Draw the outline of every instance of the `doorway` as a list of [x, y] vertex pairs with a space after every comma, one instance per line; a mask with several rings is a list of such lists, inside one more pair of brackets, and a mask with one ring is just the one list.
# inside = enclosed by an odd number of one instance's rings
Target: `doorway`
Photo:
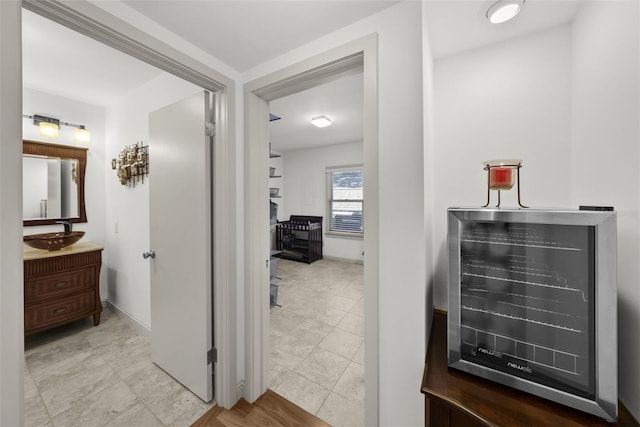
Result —
[[[363, 74], [357, 73], [270, 102], [270, 188], [271, 250], [278, 255], [271, 258], [271, 280], [272, 298], [270, 314], [270, 389], [332, 425], [364, 425], [364, 328], [363, 233], [362, 220], [364, 207], [362, 182], [363, 150]], [[297, 230], [288, 235], [290, 227], [307, 228], [289, 221], [293, 218], [321, 220], [321, 231], [316, 221], [311, 232]], [[308, 121], [321, 113], [325, 114], [333, 124], [322, 128], [315, 127]], [[323, 248], [320, 256], [313, 247], [313, 243]]]
[[235, 260], [226, 258], [223, 254], [235, 252], [235, 244], [230, 236], [235, 228], [235, 219], [229, 212], [235, 204], [235, 193], [232, 188], [235, 181], [234, 141], [233, 120], [226, 112], [233, 109], [233, 98], [227, 97], [227, 90], [233, 91], [233, 81], [197, 63], [182, 66], [175, 57], [180, 57], [179, 53], [149, 39], [133, 48], [128, 43], [136, 29], [119, 23], [117, 32], [109, 30], [109, 25], [115, 26], [115, 18], [104, 20], [98, 9], [88, 5], [63, 5], [24, 1], [24, 7], [45, 17], [51, 19], [85, 35], [90, 32], [91, 37], [154, 65], [178, 77], [219, 94], [217, 101], [220, 110], [217, 132], [219, 143], [216, 147], [215, 165], [216, 185], [220, 186], [215, 193], [215, 204], [220, 207], [213, 226], [216, 235], [214, 264], [215, 268], [214, 291], [219, 297], [215, 299], [216, 336], [219, 340], [215, 369], [221, 374], [217, 376], [216, 401], [222, 406], [230, 406], [235, 403], [236, 395], [235, 345], [233, 345], [235, 333], [235, 311], [236, 307], [235, 292], [230, 292], [228, 288], [234, 283], [235, 267]]
[[370, 207], [365, 218], [365, 227], [367, 234], [364, 240], [365, 254], [364, 284], [365, 290], [365, 347], [374, 351], [365, 352], [365, 417], [367, 425], [375, 425], [378, 421], [378, 363], [377, 352], [378, 332], [377, 328], [378, 274], [375, 264], [378, 254], [377, 166], [378, 161], [377, 126], [377, 75], [376, 66], [377, 38], [373, 35], [355, 41], [346, 45], [248, 83], [245, 87], [246, 123], [246, 211], [250, 213], [247, 219], [246, 246], [247, 308], [245, 313], [247, 361], [245, 368], [248, 400], [253, 400], [263, 393], [269, 385], [269, 297], [268, 293], [269, 271], [264, 266], [269, 257], [269, 240], [265, 232], [269, 227], [269, 187], [263, 177], [268, 176], [268, 102], [335, 79], [345, 75], [362, 72], [364, 77], [364, 197]]

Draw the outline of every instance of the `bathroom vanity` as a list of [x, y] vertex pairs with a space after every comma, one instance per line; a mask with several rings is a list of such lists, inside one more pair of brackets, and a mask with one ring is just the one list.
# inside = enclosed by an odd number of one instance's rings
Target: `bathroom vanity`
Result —
[[49, 251], [29, 248], [25, 246], [23, 251], [24, 273], [24, 327], [25, 335], [29, 335], [71, 322], [89, 316], [93, 316], [94, 326], [99, 325], [102, 308], [99, 290], [99, 281], [101, 265], [101, 254], [104, 247], [88, 242], [83, 242], [55, 251]]

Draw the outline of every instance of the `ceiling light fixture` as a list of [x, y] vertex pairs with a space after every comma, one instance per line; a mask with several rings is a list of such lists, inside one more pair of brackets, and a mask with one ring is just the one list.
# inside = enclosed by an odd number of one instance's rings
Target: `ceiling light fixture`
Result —
[[499, 0], [491, 5], [488, 9], [486, 15], [487, 19], [493, 24], [503, 23], [512, 19], [521, 11], [525, 0]]
[[314, 117], [311, 119], [311, 123], [315, 126], [319, 128], [330, 126], [332, 123], [330, 119], [323, 115], [324, 116], [318, 116]]
[[78, 128], [74, 129], [74, 140], [81, 142], [90, 142], [90, 131], [86, 129], [84, 125], [80, 125]]
[[74, 131], [74, 140], [81, 142], [90, 142], [90, 131], [84, 127], [86, 126], [61, 121], [57, 119], [39, 115], [31, 115], [23, 114], [23, 118], [31, 119], [33, 120], [33, 124], [39, 126], [39, 132], [41, 136], [51, 138], [56, 138], [59, 136], [60, 126], [62, 125], [75, 128]]

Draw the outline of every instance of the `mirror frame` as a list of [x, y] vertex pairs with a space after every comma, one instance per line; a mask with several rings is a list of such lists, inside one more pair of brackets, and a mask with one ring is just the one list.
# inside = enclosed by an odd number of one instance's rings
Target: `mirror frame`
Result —
[[[87, 219], [85, 207], [84, 186], [88, 148], [70, 146], [46, 143], [28, 140], [23, 140], [23, 154], [71, 159], [78, 159], [78, 212], [80, 216], [68, 219], [74, 223], [86, 223]], [[45, 218], [43, 219], [23, 219], [23, 226], [29, 226], [48, 225], [55, 224], [63, 218]]]

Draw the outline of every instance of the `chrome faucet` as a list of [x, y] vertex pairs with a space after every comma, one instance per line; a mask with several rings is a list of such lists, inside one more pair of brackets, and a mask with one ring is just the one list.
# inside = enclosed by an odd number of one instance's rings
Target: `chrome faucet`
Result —
[[64, 228], [64, 234], [70, 234], [72, 231], [72, 224], [71, 220], [61, 220], [63, 221], [58, 221], [55, 223], [59, 224], [63, 224]]

